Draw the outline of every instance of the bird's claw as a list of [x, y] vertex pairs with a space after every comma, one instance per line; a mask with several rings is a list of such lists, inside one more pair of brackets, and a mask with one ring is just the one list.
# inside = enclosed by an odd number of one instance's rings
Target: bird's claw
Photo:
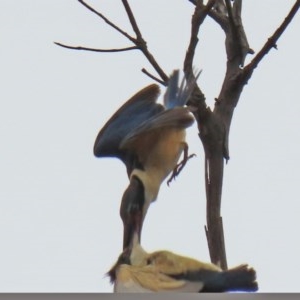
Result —
[[183, 160], [179, 163], [177, 164], [173, 170], [172, 174], [168, 180], [167, 179], [167, 184], [169, 187], [170, 182], [177, 177], [182, 170], [189, 159], [195, 156], [196, 156], [196, 154], [192, 154], [188, 156], [183, 158]]

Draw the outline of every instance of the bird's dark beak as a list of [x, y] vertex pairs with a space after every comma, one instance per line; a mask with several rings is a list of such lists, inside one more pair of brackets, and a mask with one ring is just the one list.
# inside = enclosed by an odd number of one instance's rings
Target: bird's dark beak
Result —
[[138, 242], [139, 240], [140, 242], [141, 234], [141, 230], [139, 230], [139, 226], [136, 225], [134, 221], [135, 220], [127, 220], [127, 221], [123, 223], [124, 228], [123, 235], [123, 249], [130, 248], [133, 246], [134, 238], [135, 236]]
[[120, 211], [120, 213], [123, 223], [124, 228], [123, 235], [123, 249], [132, 247], [134, 242], [140, 242], [141, 237], [141, 233], [143, 222], [143, 209], [145, 200], [143, 183], [135, 176], [133, 176], [130, 181], [130, 183], [123, 195]]

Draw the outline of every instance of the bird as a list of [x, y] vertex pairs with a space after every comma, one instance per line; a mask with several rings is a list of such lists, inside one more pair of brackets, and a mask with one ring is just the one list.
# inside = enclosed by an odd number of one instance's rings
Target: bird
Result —
[[[185, 105], [195, 87], [200, 72], [190, 80], [183, 79], [179, 87], [179, 70], [174, 70], [169, 79], [167, 89], [164, 96], [164, 105], [157, 103], [160, 90], [158, 84], [152, 84], [142, 89], [122, 105], [107, 122], [99, 132], [94, 144], [94, 156], [99, 157], [115, 157], [119, 159], [125, 164], [129, 180], [129, 184], [122, 197], [120, 209], [120, 215], [124, 225], [123, 250], [128, 246], [132, 232], [132, 215], [143, 220], [151, 203], [156, 200], [162, 182], [172, 173], [167, 182], [169, 184], [180, 172], [186, 163], [193, 155], [188, 155], [188, 145], [185, 140], [186, 129], [193, 124], [194, 120], [191, 109]], [[183, 152], [183, 161], [178, 162]]]
[[183, 256], [166, 250], [147, 253], [138, 242], [132, 249], [128, 248], [123, 251], [115, 264], [108, 273], [111, 281], [114, 285], [114, 292], [119, 293], [127, 293], [142, 292], [146, 293], [161, 292], [199, 292], [203, 293], [236, 292], [254, 292], [258, 290], [258, 285], [256, 279], [256, 273], [254, 269], [245, 264], [224, 271], [217, 266], [211, 263], [202, 262], [192, 258]]
[[192, 258], [183, 256], [166, 250], [161, 250], [149, 253], [144, 250], [141, 244], [141, 235], [143, 220], [142, 214], [144, 210], [145, 203], [137, 197], [125, 197], [126, 201], [121, 205], [125, 205], [123, 209], [129, 212], [128, 217], [128, 224], [130, 224], [130, 230], [128, 235], [127, 246], [120, 255], [117, 261], [108, 273], [110, 280], [114, 285], [114, 292], [120, 293], [131, 292], [216, 292], [226, 292], [235, 291], [252, 292], [257, 291], [258, 287], [256, 280], [256, 273], [254, 269], [245, 264], [236, 267], [228, 270], [223, 270], [217, 265], [200, 261]]

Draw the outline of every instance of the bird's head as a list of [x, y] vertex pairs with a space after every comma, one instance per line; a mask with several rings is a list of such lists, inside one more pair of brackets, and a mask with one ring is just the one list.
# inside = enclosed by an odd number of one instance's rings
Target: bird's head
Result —
[[120, 211], [120, 215], [123, 222], [124, 229], [123, 238], [123, 249], [129, 248], [133, 247], [135, 243], [140, 243], [142, 227], [144, 218], [146, 213], [144, 208], [145, 204], [145, 189], [142, 181], [136, 176], [132, 176], [130, 180], [130, 184], [123, 194]]
[[148, 258], [148, 254], [141, 246], [138, 242], [135, 242], [132, 246], [125, 248], [121, 254], [119, 256], [116, 262], [107, 274], [110, 278], [110, 282], [114, 283], [116, 279], [119, 266], [124, 264], [127, 265], [137, 266], [141, 267], [145, 266], [149, 264]]
[[123, 251], [118, 258], [116, 262], [113, 266], [107, 273], [107, 274], [110, 278], [111, 283], [114, 283], [116, 279], [117, 275], [117, 271], [119, 266], [123, 264], [127, 264], [130, 265], [130, 250], [131, 249], [127, 248], [123, 250]]

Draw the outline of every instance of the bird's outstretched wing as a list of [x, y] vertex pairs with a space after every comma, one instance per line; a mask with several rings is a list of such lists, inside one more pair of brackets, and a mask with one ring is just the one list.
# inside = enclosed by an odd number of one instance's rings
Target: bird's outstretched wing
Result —
[[139, 147], [143, 147], [143, 149], [147, 149], [147, 144], [150, 145], [156, 143], [156, 139], [164, 139], [163, 134], [166, 132], [165, 129], [176, 129], [181, 130], [193, 125], [194, 119], [190, 112], [188, 108], [184, 107], [176, 107], [176, 108], [168, 110], [163, 111], [142, 123], [138, 127], [127, 134], [122, 141], [120, 145], [121, 149], [129, 149], [132, 151], [138, 151]]
[[124, 137], [130, 133], [142, 123], [160, 112], [164, 109], [162, 105], [156, 103], [160, 91], [158, 85], [153, 84], [146, 87], [140, 91], [131, 98], [115, 112], [113, 116], [111, 117], [100, 131], [94, 143], [94, 155], [98, 157], [117, 157], [123, 161], [127, 167], [128, 162], [127, 161], [128, 156], [125, 150], [120, 148], [120, 144]]

